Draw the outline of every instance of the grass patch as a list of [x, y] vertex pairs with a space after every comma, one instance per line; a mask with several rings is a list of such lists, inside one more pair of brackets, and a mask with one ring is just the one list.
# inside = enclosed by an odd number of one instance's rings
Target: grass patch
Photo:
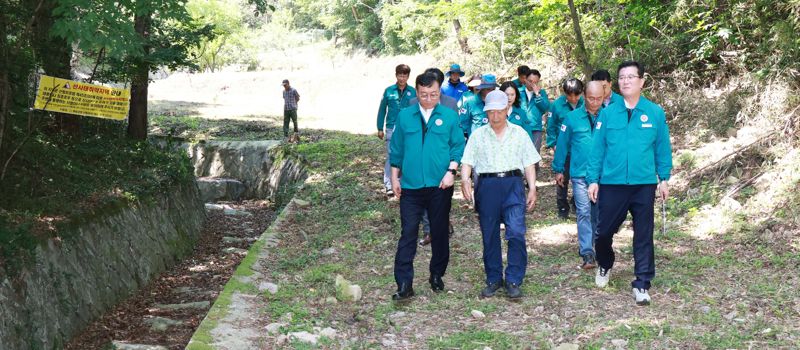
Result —
[[430, 349], [483, 349], [487, 346], [498, 349], [521, 349], [523, 347], [518, 338], [508, 333], [477, 329], [473, 327], [465, 331], [455, 333], [445, 337], [439, 337], [428, 339], [428, 345]]

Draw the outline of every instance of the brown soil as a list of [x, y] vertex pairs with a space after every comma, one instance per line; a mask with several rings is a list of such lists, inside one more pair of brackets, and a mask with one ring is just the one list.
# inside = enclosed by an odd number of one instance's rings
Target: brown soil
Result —
[[[205, 301], [214, 302], [228, 280], [245, 255], [241, 254], [222, 252], [227, 247], [247, 249], [255, 240], [275, 220], [275, 213], [271, 203], [266, 201], [245, 201], [238, 203], [223, 203], [235, 209], [249, 211], [253, 216], [240, 216], [224, 215], [222, 210], [207, 211], [207, 219], [199, 240], [190, 256], [186, 257], [177, 265], [160, 275], [148, 285], [91, 324], [80, 334], [67, 344], [66, 350], [100, 349], [108, 345], [111, 341], [116, 340], [139, 344], [161, 345], [173, 349], [184, 349], [189, 340], [209, 310], [167, 310], [156, 308], [155, 304], [176, 304]], [[165, 332], [154, 331], [143, 321], [153, 317], [161, 317], [184, 322], [183, 324], [171, 327]], [[222, 242], [225, 236], [245, 239], [241, 242], [231, 243]]]

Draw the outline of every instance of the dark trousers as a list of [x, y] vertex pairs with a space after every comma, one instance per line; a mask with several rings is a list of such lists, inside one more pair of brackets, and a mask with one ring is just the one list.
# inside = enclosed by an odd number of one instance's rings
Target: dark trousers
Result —
[[[556, 185], [556, 190], [557, 206], [559, 213], [569, 213], [570, 205], [567, 198], [568, 194], [568, 188], [570, 181], [570, 155], [567, 155], [565, 160], [564, 173], [564, 185], [563, 187]], [[574, 198], [573, 201], [574, 204]]]
[[289, 128], [289, 124], [290, 120], [293, 122], [294, 128], [294, 132], [296, 133], [298, 132], [297, 117], [297, 110], [285, 110], [284, 113], [283, 127], [284, 137], [288, 137]]
[[431, 275], [444, 276], [449, 262], [449, 241], [448, 228], [453, 190], [452, 186], [444, 190], [437, 187], [429, 187], [418, 189], [402, 189], [400, 200], [401, 233], [395, 257], [394, 269], [395, 279], [398, 285], [403, 283], [412, 284], [414, 276], [413, 261], [416, 254], [419, 226], [423, 213], [427, 210], [429, 215], [431, 231], [431, 246], [432, 254], [429, 269]]
[[525, 239], [526, 230], [525, 221], [525, 211], [526, 197], [522, 177], [507, 177], [505, 178], [482, 178], [477, 186], [475, 198], [483, 240], [483, 259], [487, 285], [498, 282], [503, 281], [503, 269], [500, 230], [501, 219], [505, 224], [506, 240], [508, 241], [507, 264], [505, 271], [505, 279], [507, 283], [521, 284], [525, 275], [527, 264], [527, 253]]
[[653, 232], [654, 228], [654, 208], [656, 185], [600, 185], [598, 197], [598, 221], [597, 236], [595, 244], [596, 256], [599, 266], [606, 269], [612, 268], [615, 260], [615, 255], [612, 248], [613, 236], [619, 230], [629, 211], [633, 218], [633, 236], [634, 274], [636, 278], [630, 285], [634, 288], [650, 289], [650, 282], [655, 275]]

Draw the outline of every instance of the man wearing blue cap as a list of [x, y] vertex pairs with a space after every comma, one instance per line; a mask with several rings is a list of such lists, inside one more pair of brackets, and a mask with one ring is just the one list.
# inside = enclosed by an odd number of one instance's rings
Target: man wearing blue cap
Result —
[[483, 74], [480, 85], [476, 86], [476, 90], [479, 91], [473, 99], [467, 100], [459, 111], [459, 114], [463, 123], [469, 126], [467, 130], [468, 136], [476, 129], [488, 123], [488, 119], [484, 110], [484, 101], [487, 95], [498, 87], [495, 75], [491, 74]]
[[596, 285], [601, 288], [607, 286], [616, 256], [612, 248], [613, 237], [630, 211], [633, 219], [633, 247], [635, 280], [631, 284], [634, 299], [637, 305], [650, 305], [651, 299], [648, 291], [655, 273], [653, 233], [654, 227], [654, 205], [657, 191], [662, 201], [667, 199], [669, 192], [667, 183], [672, 167], [671, 143], [664, 109], [640, 95], [644, 84], [644, 69], [637, 61], [627, 61], [619, 64], [618, 75], [620, 90], [624, 99], [621, 103], [612, 103], [601, 111], [595, 127], [592, 149], [587, 168], [588, 195], [592, 201], [598, 203], [598, 225], [595, 245], [598, 267], [595, 279]]
[[460, 78], [466, 74], [461, 70], [460, 65], [456, 64], [452, 64], [449, 71], [446, 74], [448, 79], [442, 86], [441, 90], [443, 95], [451, 97], [456, 101], [459, 101], [465, 92], [469, 90], [465, 83], [461, 82]]
[[[525, 212], [533, 209], [536, 201], [536, 177], [535, 164], [542, 159], [534, 148], [529, 134], [522, 128], [507, 121], [508, 97], [504, 91], [494, 90], [487, 94], [484, 109], [489, 117], [488, 125], [477, 128], [473, 133], [465, 149], [462, 161], [462, 192], [466, 201], [473, 201], [472, 174], [473, 168], [478, 172], [480, 180], [476, 186], [474, 196], [474, 203], [479, 215], [480, 226], [483, 238], [483, 259], [486, 276], [486, 286], [481, 292], [480, 297], [492, 297], [501, 287], [505, 286], [507, 297], [514, 299], [522, 297], [520, 286], [524, 279], [527, 263]], [[505, 237], [508, 242], [507, 267], [503, 269], [500, 229], [501, 221], [505, 223]], [[523, 173], [527, 181], [529, 191], [526, 197], [523, 179]]]
[[412, 106], [401, 111], [397, 118], [396, 133], [391, 142], [390, 162], [392, 167], [391, 179], [394, 192], [400, 201], [401, 231], [394, 262], [394, 276], [398, 288], [392, 299], [398, 301], [414, 297], [413, 283], [414, 275], [413, 261], [416, 254], [419, 226], [423, 213], [426, 209], [430, 215], [432, 255], [429, 266], [429, 283], [433, 292], [443, 292], [444, 286], [443, 277], [449, 262], [449, 243], [448, 226], [456, 169], [461, 160], [465, 143], [456, 113], [438, 103], [442, 92], [436, 75], [427, 71], [416, 78], [417, 96], [420, 102], [417, 106]]
[[407, 84], [410, 72], [410, 66], [403, 64], [399, 64], [395, 69], [396, 83], [386, 88], [383, 93], [377, 116], [377, 121], [378, 137], [385, 140], [387, 155], [384, 170], [383, 183], [388, 197], [393, 197], [394, 193], [392, 189], [391, 181], [390, 153], [390, 144], [396, 119], [399, 112], [410, 105], [410, 100], [417, 96], [415, 89]]

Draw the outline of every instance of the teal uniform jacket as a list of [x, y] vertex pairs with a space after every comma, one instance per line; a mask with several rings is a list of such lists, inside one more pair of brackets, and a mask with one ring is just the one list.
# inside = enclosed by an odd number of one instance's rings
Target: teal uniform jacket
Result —
[[399, 112], [410, 105], [410, 100], [416, 97], [416, 91], [412, 86], [407, 85], [404, 91], [401, 92], [396, 84], [394, 84], [386, 88], [383, 94], [377, 116], [377, 127], [378, 131], [384, 131], [384, 122], [386, 128], [390, 129], [394, 127]]
[[512, 81], [518, 89], [518, 90], [523, 91], [520, 89], [524, 89], [525, 87], [525, 85], [520, 82], [519, 78], [517, 78]]
[[604, 103], [602, 107], [606, 107], [609, 105], [616, 103], [623, 103], [624, 105], [624, 98], [620, 95], [613, 91], [610, 97], [609, 103], [607, 106], [604, 101]]
[[420, 109], [416, 105], [402, 110], [398, 116], [393, 136], [390, 142], [390, 166], [401, 169], [401, 189], [416, 189], [428, 187], [438, 187], [452, 160], [459, 164], [464, 151], [465, 141], [459, 122], [457, 114], [448, 108], [439, 104], [434, 109], [426, 125]]
[[528, 119], [531, 123], [532, 130], [537, 131], [542, 131], [542, 116], [547, 113], [551, 106], [548, 95], [544, 89], [540, 89], [538, 98], [535, 95], [531, 101], [528, 100], [526, 89], [524, 86], [519, 90], [520, 96], [520, 104], [522, 109], [526, 112]]
[[469, 98], [464, 100], [459, 111], [459, 117], [462, 123], [466, 127], [464, 130], [469, 136], [476, 129], [484, 125], [488, 124], [488, 119], [486, 114], [483, 110], [485, 104], [479, 94], [474, 94]]
[[611, 185], [621, 184], [626, 185], [655, 184], [659, 179], [664, 181], [669, 179], [672, 166], [671, 144], [664, 111], [660, 106], [641, 96], [635, 108], [631, 110], [631, 116], [628, 120], [628, 111], [624, 103], [614, 103], [600, 112], [593, 139], [593, 144], [587, 168], [587, 182]]
[[533, 142], [532, 126], [530, 121], [527, 119], [526, 112], [522, 109], [518, 107], [512, 107], [512, 111], [510, 115], [508, 115], [508, 121], [513, 124], [517, 125], [521, 127], [526, 131], [532, 142]]
[[552, 164], [552, 170], [556, 173], [564, 173], [565, 169], [567, 155], [571, 153], [570, 164], [570, 176], [574, 178], [581, 177], [586, 177], [587, 164], [591, 151], [593, 143], [593, 134], [597, 121], [598, 115], [591, 116], [584, 106], [583, 106], [567, 114], [559, 130], [556, 150]]
[[471, 130], [471, 121], [466, 113], [465, 106], [470, 103], [471, 100], [475, 98], [476, 95], [471, 91], [466, 91], [458, 102], [458, 106], [459, 110], [458, 113], [460, 121], [460, 125], [462, 129], [464, 134], [469, 134]]
[[556, 145], [559, 129], [563, 122], [563, 121], [567, 114], [576, 109], [583, 107], [584, 103], [583, 97], [580, 98], [575, 108], [573, 109], [571, 105], [567, 102], [566, 95], [562, 95], [557, 99], [555, 100], [551, 106], [551, 114], [547, 122], [547, 130], [546, 147], [550, 148]]

